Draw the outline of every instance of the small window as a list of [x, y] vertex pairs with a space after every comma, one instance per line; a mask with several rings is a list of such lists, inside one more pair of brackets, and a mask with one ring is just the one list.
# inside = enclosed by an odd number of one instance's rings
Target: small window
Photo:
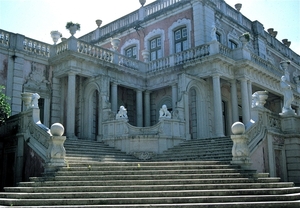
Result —
[[137, 57], [137, 47], [136, 46], [132, 46], [132, 47], [126, 49], [125, 52], [126, 56], [129, 57], [136, 59]]
[[175, 31], [174, 32], [174, 36], [175, 42], [174, 40], [175, 46], [175, 53], [177, 53], [188, 49], [187, 35], [187, 31], [186, 27], [184, 27], [179, 29]]
[[229, 48], [234, 49], [238, 48], [237, 47], [237, 45], [234, 41], [230, 40], [229, 41]]
[[157, 37], [151, 40], [150, 41], [150, 58], [151, 60], [155, 60], [161, 58], [162, 58], [161, 40], [161, 38], [160, 37]]
[[216, 35], [217, 41], [221, 43], [221, 34], [217, 32], [216, 31]]

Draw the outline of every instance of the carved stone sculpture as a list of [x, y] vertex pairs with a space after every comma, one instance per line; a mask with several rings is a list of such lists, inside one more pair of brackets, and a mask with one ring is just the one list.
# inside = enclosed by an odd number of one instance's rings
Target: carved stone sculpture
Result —
[[127, 119], [128, 118], [127, 114], [127, 110], [124, 106], [120, 106], [120, 108], [117, 114], [116, 115], [116, 119], [121, 119], [124, 118], [122, 119], [126, 118]]
[[292, 102], [294, 99], [293, 93], [290, 85], [287, 83], [286, 78], [287, 77], [283, 76], [281, 78], [280, 86], [282, 90], [284, 97], [284, 101], [282, 110], [282, 114], [295, 114], [294, 110], [291, 107]]
[[162, 105], [162, 107], [159, 112], [159, 116], [160, 120], [162, 118], [171, 118], [171, 114], [168, 110], [166, 105]]
[[214, 25], [212, 25], [211, 30], [211, 41], [217, 41], [216, 32], [216, 26]]

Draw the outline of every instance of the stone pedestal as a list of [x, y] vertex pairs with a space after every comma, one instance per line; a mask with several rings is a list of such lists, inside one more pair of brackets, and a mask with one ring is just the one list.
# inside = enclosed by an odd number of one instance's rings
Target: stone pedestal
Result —
[[241, 168], [246, 169], [250, 169], [251, 164], [249, 155], [250, 153], [248, 145], [248, 139], [247, 135], [244, 134], [245, 130], [245, 128], [244, 124], [240, 122], [237, 122], [232, 125], [232, 132], [236, 135], [231, 135], [231, 138], [233, 142], [232, 153], [232, 159], [231, 164], [239, 165]]

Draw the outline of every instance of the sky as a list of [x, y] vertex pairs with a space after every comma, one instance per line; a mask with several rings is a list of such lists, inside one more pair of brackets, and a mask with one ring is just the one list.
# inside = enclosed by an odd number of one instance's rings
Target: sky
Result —
[[[53, 44], [50, 34], [51, 30], [57, 30], [61, 32], [64, 37], [68, 38], [71, 34], [65, 28], [66, 23], [70, 21], [81, 24], [81, 30], [76, 33], [74, 37], [80, 37], [98, 28], [94, 20], [99, 19], [103, 21], [102, 26], [107, 24], [123, 16], [140, 8], [139, 0], [86, 0], [82, 1], [76, 0], [0, 0], [0, 28], [6, 31], [25, 35], [27, 37], [48, 43]], [[280, 41], [286, 38], [291, 42], [290, 48], [295, 52], [300, 54], [300, 0], [225, 0], [232, 8], [237, 3], [242, 3], [242, 8], [240, 12], [252, 21], [257, 20], [264, 25], [265, 30], [272, 28], [278, 32], [277, 39]], [[147, 0], [146, 5], [155, 1], [156, 0]]]

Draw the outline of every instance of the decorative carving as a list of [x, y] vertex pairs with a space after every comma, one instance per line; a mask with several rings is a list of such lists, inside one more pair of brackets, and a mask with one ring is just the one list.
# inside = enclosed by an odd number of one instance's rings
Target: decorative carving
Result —
[[292, 102], [294, 99], [293, 93], [290, 85], [287, 83], [286, 76], [282, 76], [281, 79], [280, 85], [283, 92], [284, 98], [284, 105], [282, 109], [282, 114], [287, 115], [287, 114], [291, 115], [295, 115], [295, 112], [291, 107]]
[[159, 119], [166, 118], [170, 119], [171, 118], [171, 114], [168, 110], [166, 105], [162, 105], [162, 107], [159, 112]]
[[117, 114], [116, 115], [116, 119], [127, 119], [128, 118], [127, 114], [127, 110], [124, 106], [120, 106], [120, 108]]
[[215, 25], [213, 24], [211, 28], [211, 41], [217, 41], [216, 33], [216, 29], [217, 30]]

